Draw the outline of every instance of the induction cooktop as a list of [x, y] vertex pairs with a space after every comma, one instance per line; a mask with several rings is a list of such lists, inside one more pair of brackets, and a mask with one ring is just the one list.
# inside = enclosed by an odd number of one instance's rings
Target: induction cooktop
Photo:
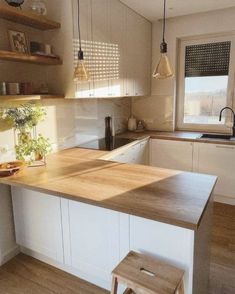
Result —
[[82, 144], [76, 147], [82, 148], [89, 149], [108, 151], [111, 151], [118, 148], [135, 141], [135, 139], [131, 139], [115, 137], [109, 137], [111, 138], [106, 138], [98, 139], [85, 143]]

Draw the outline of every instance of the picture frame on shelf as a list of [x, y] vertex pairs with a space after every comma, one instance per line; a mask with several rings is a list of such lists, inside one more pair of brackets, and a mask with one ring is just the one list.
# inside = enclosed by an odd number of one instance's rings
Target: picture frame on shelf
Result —
[[30, 53], [29, 52], [29, 49], [25, 33], [20, 31], [12, 30], [8, 30], [9, 41], [10, 45], [12, 51], [15, 52], [26, 54]]

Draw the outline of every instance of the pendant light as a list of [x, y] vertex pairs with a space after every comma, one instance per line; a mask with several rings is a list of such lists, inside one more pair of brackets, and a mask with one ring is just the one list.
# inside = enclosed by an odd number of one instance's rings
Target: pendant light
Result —
[[164, 0], [164, 6], [163, 25], [163, 35], [162, 42], [160, 45], [160, 51], [161, 55], [160, 60], [153, 73], [153, 77], [159, 79], [165, 79], [173, 76], [173, 72], [167, 55], [167, 44], [165, 41], [165, 35], [166, 17], [166, 0]]
[[78, 83], [81, 82], [85, 82], [89, 80], [89, 75], [85, 65], [84, 59], [84, 55], [82, 49], [81, 40], [80, 23], [80, 1], [78, 0], [78, 25], [79, 43], [78, 60], [76, 67], [74, 71], [74, 81]]

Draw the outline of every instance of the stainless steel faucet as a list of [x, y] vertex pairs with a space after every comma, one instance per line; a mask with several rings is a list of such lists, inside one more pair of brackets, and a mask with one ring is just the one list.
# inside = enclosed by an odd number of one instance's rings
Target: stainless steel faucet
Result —
[[235, 137], [235, 114], [232, 108], [228, 107], [224, 107], [220, 112], [219, 121], [221, 121], [222, 117], [222, 115], [223, 111], [227, 109], [231, 111], [233, 115], [233, 123], [232, 132], [232, 136]]

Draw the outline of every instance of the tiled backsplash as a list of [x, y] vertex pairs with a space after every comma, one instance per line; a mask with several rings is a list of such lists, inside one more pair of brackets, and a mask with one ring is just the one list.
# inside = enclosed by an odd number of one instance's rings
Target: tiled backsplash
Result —
[[133, 99], [132, 111], [134, 116], [138, 119], [144, 120], [146, 128], [149, 130], [168, 131], [173, 131], [174, 121], [174, 110], [173, 97], [168, 95], [153, 95], [146, 97], [137, 97]]
[[[55, 149], [61, 149], [71, 147], [83, 142], [98, 138], [104, 137], [105, 127], [104, 118], [109, 115], [113, 117], [114, 121], [115, 130], [117, 133], [126, 130], [128, 117], [130, 116], [131, 108], [131, 98], [118, 98], [116, 99], [94, 99], [90, 100], [86, 99], [82, 100], [44, 100], [43, 105], [47, 111], [47, 116], [45, 120], [38, 125], [38, 132], [49, 138]], [[14, 156], [12, 153], [14, 149], [14, 134], [12, 129], [6, 129], [5, 126], [0, 124], [0, 161], [8, 160]]]

